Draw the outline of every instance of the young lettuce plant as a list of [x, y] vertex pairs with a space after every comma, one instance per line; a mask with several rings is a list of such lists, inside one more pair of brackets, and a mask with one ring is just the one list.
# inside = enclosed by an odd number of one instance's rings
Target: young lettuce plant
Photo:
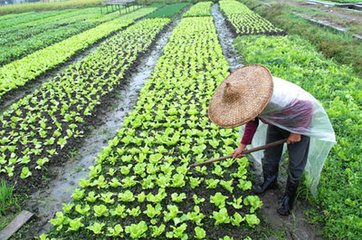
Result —
[[215, 194], [215, 195], [210, 197], [210, 202], [216, 204], [214, 205], [220, 208], [224, 208], [225, 207], [225, 203], [228, 198], [228, 197], [223, 195], [222, 193], [218, 192], [216, 193]]
[[144, 237], [145, 237], [146, 233], [148, 229], [148, 227], [145, 221], [142, 221], [137, 224], [131, 224], [130, 226], [126, 226], [125, 231], [125, 232], [129, 234], [129, 236], [133, 239], [138, 239]]
[[215, 220], [215, 225], [225, 224], [230, 223], [230, 219], [226, 208], [221, 208], [218, 212], [214, 211], [213, 214], [212, 218]]

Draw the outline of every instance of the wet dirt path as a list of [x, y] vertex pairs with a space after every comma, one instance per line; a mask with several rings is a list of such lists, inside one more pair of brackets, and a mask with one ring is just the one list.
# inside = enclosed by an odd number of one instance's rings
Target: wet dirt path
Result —
[[225, 22], [224, 17], [220, 11], [219, 10], [219, 5], [215, 4], [212, 7], [212, 13], [217, 31], [219, 39], [219, 41], [222, 47], [223, 53], [228, 62], [230, 67], [230, 71], [232, 71], [241, 66], [242, 66], [242, 61], [241, 57], [238, 56], [237, 52], [233, 46], [233, 42], [234, 38], [233, 34], [227, 27]]
[[[304, 213], [310, 206], [306, 203], [300, 200], [295, 203], [295, 208], [292, 214], [287, 217], [283, 217], [278, 214], [276, 210], [278, 206], [278, 201], [283, 193], [287, 175], [286, 170], [286, 161], [283, 162], [279, 180], [279, 188], [268, 192], [260, 196], [263, 202], [263, 207], [260, 212], [260, 216], [267, 225], [260, 228], [270, 227], [274, 231], [280, 232], [284, 235], [284, 239], [297, 240], [319, 240], [323, 239], [318, 232], [315, 226], [309, 224]], [[212, 13], [219, 38], [224, 54], [229, 63], [232, 70], [242, 65], [241, 63], [242, 59], [238, 55], [236, 50], [232, 47], [233, 39], [234, 41], [233, 35], [230, 30], [226, 27], [225, 21], [223, 15], [220, 13], [218, 5], [214, 4], [212, 8]], [[262, 165], [258, 163], [253, 159], [249, 158], [253, 165], [253, 174], [260, 179], [262, 175]], [[274, 239], [267, 236], [262, 237], [266, 239]]]
[[132, 109], [138, 99], [138, 95], [146, 80], [150, 77], [159, 57], [161, 56], [162, 51], [168, 40], [174, 27], [178, 24], [179, 19], [172, 22], [159, 37], [149, 53], [144, 56], [138, 65], [134, 70], [123, 89], [113, 94], [115, 96], [112, 100], [111, 106], [106, 106], [102, 111], [99, 123], [94, 127], [83, 141], [75, 156], [68, 161], [62, 166], [57, 167], [52, 170], [57, 177], [49, 182], [47, 189], [43, 189], [31, 195], [29, 200], [26, 203], [27, 209], [36, 213], [36, 229], [33, 234], [40, 234], [50, 230], [52, 226], [48, 222], [54, 215], [57, 211], [62, 210], [63, 204], [71, 201], [71, 195], [78, 185], [79, 181], [87, 176], [89, 166], [92, 166], [97, 155], [108, 144], [107, 142], [115, 136], [118, 130], [122, 127], [123, 119]]

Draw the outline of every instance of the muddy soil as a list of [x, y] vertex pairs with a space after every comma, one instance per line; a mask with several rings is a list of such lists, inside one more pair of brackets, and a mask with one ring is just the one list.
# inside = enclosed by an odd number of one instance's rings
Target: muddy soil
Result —
[[[283, 195], [284, 188], [286, 181], [286, 177], [287, 161], [283, 161], [281, 168], [279, 180], [279, 188], [275, 190], [271, 190], [260, 196], [264, 204], [260, 212], [261, 217], [264, 223], [272, 228], [271, 231], [281, 232], [284, 238], [284, 239], [299, 240], [305, 239], [312, 240], [314, 239], [319, 240], [323, 239], [316, 226], [312, 225], [308, 222], [304, 212], [312, 207], [302, 200], [297, 200], [292, 214], [287, 217], [280, 216], [277, 212], [279, 198]], [[227, 29], [223, 15], [219, 11], [218, 5], [214, 4], [212, 10], [212, 12], [222, 48], [225, 56], [230, 64], [230, 68], [234, 69], [238, 66], [242, 65], [236, 51], [232, 46], [233, 38], [231, 31]], [[261, 181], [262, 175], [262, 165], [250, 157], [250, 160], [253, 164], [253, 174], [257, 179], [257, 181]], [[268, 239], [275, 239], [268, 236], [264, 236]]]
[[74, 152], [74, 156], [62, 166], [55, 167], [51, 170], [51, 174], [57, 176], [50, 181], [47, 188], [38, 191], [31, 195], [25, 204], [25, 209], [36, 213], [36, 217], [32, 222], [32, 229], [27, 232], [28, 237], [50, 231], [51, 226], [48, 222], [54, 215], [58, 211], [62, 210], [63, 204], [71, 201], [71, 195], [77, 187], [79, 180], [86, 178], [88, 171], [88, 167], [94, 165], [94, 160], [98, 154], [104, 147], [108, 145], [108, 141], [113, 138], [122, 126], [123, 118], [130, 112], [137, 101], [139, 92], [144, 85], [145, 81], [150, 77], [158, 59], [171, 34], [173, 28], [178, 24], [179, 20], [174, 20], [160, 36], [152, 48], [150, 52], [143, 57], [131, 76], [128, 79], [126, 84], [123, 88], [114, 94], [110, 105], [104, 107], [97, 120], [90, 132], [84, 140], [79, 148]]
[[241, 66], [243, 66], [241, 57], [238, 56], [237, 52], [233, 46], [233, 40], [234, 40], [232, 31], [227, 27], [226, 22], [223, 15], [222, 14], [219, 10], [219, 6], [215, 3], [212, 7], [212, 12], [219, 39], [219, 41], [222, 47], [223, 53], [228, 62], [230, 67], [230, 71], [232, 71]]

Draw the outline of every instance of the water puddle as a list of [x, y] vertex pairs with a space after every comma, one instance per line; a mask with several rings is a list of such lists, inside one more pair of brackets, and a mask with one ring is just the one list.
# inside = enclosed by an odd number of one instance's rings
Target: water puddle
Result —
[[146, 54], [135, 69], [133, 74], [129, 77], [123, 89], [113, 94], [115, 96], [111, 102], [111, 106], [106, 106], [102, 113], [98, 114], [100, 119], [99, 123], [91, 129], [77, 151], [76, 156], [68, 160], [64, 166], [55, 167], [52, 171], [56, 175], [55, 179], [51, 180], [47, 189], [42, 189], [32, 195], [26, 204], [26, 209], [36, 212], [38, 221], [34, 224], [38, 227], [35, 234], [39, 234], [50, 230], [51, 226], [48, 222], [54, 215], [58, 211], [62, 209], [63, 203], [71, 202], [71, 195], [78, 185], [79, 180], [85, 178], [88, 172], [88, 167], [93, 165], [95, 159], [98, 154], [107, 144], [108, 140], [112, 139], [116, 134], [118, 129], [122, 127], [123, 118], [130, 112], [137, 101], [139, 92], [144, 85], [146, 79], [150, 77], [158, 59], [161, 55], [162, 51], [168, 40], [174, 27], [178, 24], [179, 20], [175, 20], [169, 25], [159, 37], [149, 54]]
[[233, 46], [234, 35], [233, 34], [229, 29], [226, 24], [224, 17], [220, 11], [219, 10], [219, 5], [215, 3], [212, 7], [212, 13], [219, 38], [219, 41], [222, 47], [223, 53], [228, 62], [230, 67], [230, 71], [234, 71], [237, 67], [243, 66], [242, 61], [242, 60], [238, 55], [236, 50]]

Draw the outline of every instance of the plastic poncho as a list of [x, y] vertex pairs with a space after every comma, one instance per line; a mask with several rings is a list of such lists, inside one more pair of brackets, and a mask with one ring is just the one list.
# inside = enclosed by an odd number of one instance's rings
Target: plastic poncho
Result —
[[[251, 147], [264, 145], [266, 140], [266, 132], [267, 128], [266, 124], [271, 124], [290, 132], [296, 133], [310, 137], [310, 143], [307, 163], [305, 169], [307, 184], [310, 188], [313, 195], [317, 195], [317, 188], [324, 163], [331, 149], [336, 142], [335, 138], [335, 134], [327, 114], [320, 103], [309, 93], [293, 83], [283, 80], [279, 78], [273, 77], [274, 88], [272, 98], [264, 110], [258, 117], [261, 120], [253, 139]], [[309, 112], [312, 112], [311, 119], [307, 125], [298, 123], [298, 119], [305, 119], [305, 114], [308, 110], [298, 107], [302, 109], [295, 109], [295, 103], [299, 101], [307, 102], [306, 106], [310, 106]], [[264, 153], [260, 151], [251, 154], [260, 164]], [[242, 137], [244, 130], [243, 125], [240, 132]], [[287, 149], [284, 145], [284, 151]]]

